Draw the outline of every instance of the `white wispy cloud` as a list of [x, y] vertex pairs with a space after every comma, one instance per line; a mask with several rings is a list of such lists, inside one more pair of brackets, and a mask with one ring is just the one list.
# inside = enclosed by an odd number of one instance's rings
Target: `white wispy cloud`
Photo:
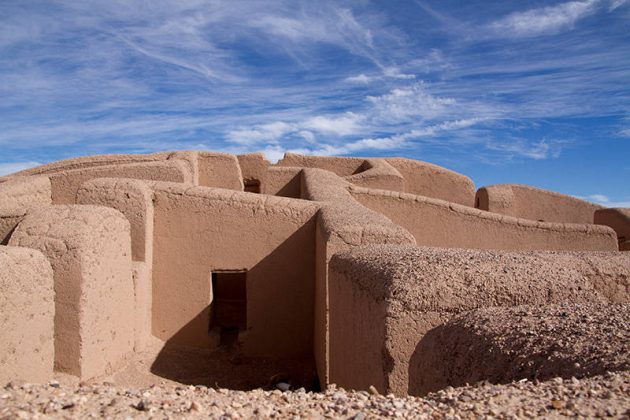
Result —
[[561, 3], [557, 5], [533, 9], [521, 12], [515, 12], [493, 22], [488, 26], [490, 30], [503, 36], [525, 37], [556, 33], [562, 30], [569, 29], [578, 21], [595, 12], [598, 4], [598, 0], [580, 0]]
[[367, 99], [373, 106], [375, 115], [388, 123], [406, 121], [410, 119], [430, 119], [442, 114], [448, 106], [452, 105], [456, 102], [454, 98], [437, 97], [429, 93], [423, 83], [417, 83], [407, 87], [393, 89], [389, 93], [379, 96], [368, 96]]
[[610, 198], [606, 195], [602, 194], [593, 194], [583, 197], [576, 197], [586, 200], [591, 201], [606, 207], [613, 208], [630, 208], [630, 197], [625, 197], [626, 199], [619, 200], [615, 200]]
[[515, 139], [502, 142], [495, 142], [489, 143], [485, 146], [490, 150], [501, 152], [505, 154], [509, 157], [513, 156], [530, 158], [536, 160], [540, 160], [559, 157], [563, 149], [568, 142], [565, 140], [549, 140], [543, 139], [533, 142], [522, 139]]
[[331, 134], [339, 136], [342, 136], [359, 133], [361, 128], [360, 124], [364, 117], [355, 113], [349, 112], [338, 116], [318, 116], [310, 118], [303, 122], [302, 126], [306, 129], [319, 132], [325, 134]]
[[0, 163], [0, 176], [8, 175], [16, 172], [34, 167], [41, 165], [41, 162], [29, 161], [24, 162], [12, 162]]

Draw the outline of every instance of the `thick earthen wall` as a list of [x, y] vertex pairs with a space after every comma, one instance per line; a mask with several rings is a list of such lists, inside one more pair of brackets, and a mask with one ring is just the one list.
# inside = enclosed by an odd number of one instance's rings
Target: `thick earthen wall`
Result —
[[19, 176], [46, 175], [78, 169], [85, 169], [100, 166], [106, 166], [123, 164], [138, 163], [154, 161], [159, 161], [167, 159], [169, 153], [158, 153], [154, 154], [119, 154], [101, 155], [85, 156], [58, 161], [23, 170], [9, 176]]
[[361, 166], [362, 171], [353, 175], [345, 176], [345, 180], [355, 185], [368, 188], [382, 189], [396, 191], [404, 191], [405, 187], [405, 180], [399, 172], [384, 159], [373, 159], [367, 158]]
[[222, 188], [240, 191], [243, 191], [243, 178], [237, 157], [233, 155], [221, 153], [198, 152], [198, 164], [199, 166], [198, 185], [202, 186]]
[[594, 223], [611, 227], [617, 234], [620, 250], [625, 251], [630, 250], [630, 208], [608, 208], [606, 209], [601, 209], [596, 211], [594, 217]]
[[302, 175], [302, 168], [296, 167], [269, 167], [265, 177], [264, 176], [265, 181], [262, 187], [262, 193], [265, 194], [293, 198], [302, 198], [302, 191], [301, 187], [302, 183], [301, 179]]
[[505, 215], [539, 221], [563, 223], [593, 224], [595, 211], [604, 207], [566, 195], [546, 190], [523, 185], [501, 184], [483, 187], [478, 190], [476, 196], [476, 207], [483, 210]]
[[76, 201], [76, 194], [83, 183], [95, 178], [107, 178], [109, 177], [143, 179], [161, 181], [167, 181], [191, 184], [193, 177], [184, 161], [178, 160], [171, 160], [163, 162], [155, 162], [108, 166], [101, 166], [93, 168], [81, 169], [58, 173], [50, 176], [52, 188], [52, 199], [54, 204], [74, 204]]
[[310, 168], [315, 168], [329, 171], [343, 177], [355, 174], [362, 169], [363, 162], [365, 161], [365, 158], [344, 157], [318, 156], [309, 156], [291, 153], [285, 153], [284, 158], [279, 161], [276, 165], [279, 166], [284, 166]]
[[51, 379], [53, 374], [54, 356], [53, 318], [55, 314], [53, 280], [53, 272], [49, 263], [45, 256], [37, 250], [15, 247], [0, 246], [0, 382], [5, 383], [11, 380], [19, 379], [31, 382], [43, 382]]
[[473, 181], [469, 178], [463, 175], [439, 166], [424, 162], [402, 158], [386, 158], [384, 160], [394, 167], [404, 178], [404, 192], [412, 194], [441, 199], [447, 201], [460, 204], [467, 206], [474, 206], [475, 192], [475, 187]]
[[119, 211], [126, 217], [130, 224], [133, 281], [134, 293], [134, 351], [140, 351], [149, 343], [151, 334], [152, 299], [153, 231], [154, 224], [153, 193], [151, 188], [145, 181], [132, 179], [105, 178], [91, 180], [83, 184], [77, 195], [77, 204], [97, 205], [114, 208]]
[[171, 344], [210, 348], [217, 346], [216, 337], [208, 333], [212, 300], [211, 273], [217, 270], [247, 270], [247, 330], [238, 337], [246, 354], [275, 357], [308, 356], [312, 354], [313, 332], [314, 240], [316, 205], [308, 202], [297, 202], [289, 199], [200, 187], [192, 188], [177, 184], [153, 183], [155, 203], [153, 285], [153, 334]]
[[579, 251], [618, 250], [615, 232], [606, 227], [589, 224], [566, 224], [539, 222], [494, 214], [465, 206], [420, 196], [384, 191], [363, 189], [356, 187], [350, 187], [350, 191], [357, 201], [373, 210], [383, 214], [413, 234], [418, 245], [467, 248], [517, 250], [574, 250]]
[[266, 160], [264, 154], [259, 152], [259, 153], [242, 154], [237, 156], [243, 179], [246, 182], [258, 181], [263, 189], [264, 188], [266, 175], [270, 162]]
[[0, 207], [5, 208], [10, 207], [23, 210], [51, 204], [51, 184], [49, 178], [44, 176], [36, 176], [32, 177], [17, 177], [11, 178], [0, 185]]
[[55, 304], [54, 326], [55, 336], [55, 370], [88, 379], [108, 373], [133, 350], [133, 323], [128, 321], [134, 310], [129, 223], [121, 213], [113, 209], [95, 206], [53, 205], [30, 212], [18, 226], [10, 240], [9, 245], [38, 249], [50, 260], [54, 274]]
[[334, 256], [330, 263], [330, 381], [347, 388], [366, 389], [372, 384], [383, 393], [420, 395], [450, 385], [424, 373], [426, 369], [411, 369], [420, 363], [416, 354], [425, 334], [460, 312], [486, 306], [513, 306], [523, 304], [542, 305], [556, 303], [630, 302], [630, 256], [618, 252], [584, 253], [528, 252], [523, 253], [400, 246], [371, 246], [359, 248]]
[[322, 206], [317, 218], [316, 241], [316, 254], [315, 301], [314, 352], [320, 383], [325, 388], [329, 383], [329, 295], [328, 281], [329, 273], [329, 262], [334, 254], [360, 245], [374, 243], [414, 244], [415, 242], [411, 234], [385, 217], [357, 203], [348, 191], [350, 184], [329, 171], [319, 169], [305, 168], [302, 173], [302, 190], [304, 198], [317, 202]]

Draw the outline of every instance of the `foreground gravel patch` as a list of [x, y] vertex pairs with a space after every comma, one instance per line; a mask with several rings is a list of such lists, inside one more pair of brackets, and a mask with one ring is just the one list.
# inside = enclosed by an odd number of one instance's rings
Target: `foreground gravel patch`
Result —
[[626, 418], [630, 415], [630, 372], [608, 374], [583, 380], [558, 378], [540, 383], [527, 381], [505, 385], [482, 385], [474, 387], [449, 388], [422, 398], [409, 397], [399, 398], [368, 393], [347, 391], [333, 387], [322, 393], [311, 393], [300, 390], [287, 392], [255, 390], [246, 392], [207, 388], [202, 386], [156, 386], [138, 389], [117, 387], [110, 384], [80, 385], [75, 387], [60, 385], [56, 382], [43, 385], [21, 384], [8, 384], [0, 393], [0, 418], [92, 418], [97, 417], [120, 418], [228, 418], [331, 418], [362, 419], [387, 417], [408, 418], [465, 418], [485, 416], [502, 418], [545, 417], [549, 418], [571, 416]]

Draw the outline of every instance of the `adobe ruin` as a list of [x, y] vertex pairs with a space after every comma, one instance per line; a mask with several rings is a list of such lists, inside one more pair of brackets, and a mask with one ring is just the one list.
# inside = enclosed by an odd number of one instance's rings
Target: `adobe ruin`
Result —
[[374, 386], [382, 393], [421, 395], [452, 384], [446, 375], [428, 375], [422, 366], [434, 333], [457, 315], [484, 308], [497, 307], [630, 303], [630, 252], [630, 225], [630, 209], [608, 209], [568, 196], [521, 185], [494, 185], [477, 189], [468, 177], [429, 163], [400, 158], [317, 157], [289, 154], [273, 165], [260, 154], [232, 155], [219, 153], [184, 151], [143, 155], [88, 156], [52, 163], [0, 178], [0, 343], [0, 382], [17, 378], [39, 382], [63, 375], [82, 380], [129, 379], [130, 371], [145, 380], [165, 378], [180, 382], [252, 388], [278, 379], [314, 389], [332, 384], [360, 390]]

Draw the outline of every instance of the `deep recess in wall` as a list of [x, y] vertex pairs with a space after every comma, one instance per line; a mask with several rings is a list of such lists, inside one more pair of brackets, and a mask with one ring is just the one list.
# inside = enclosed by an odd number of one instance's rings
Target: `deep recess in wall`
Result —
[[235, 344], [238, 339], [239, 332], [244, 331], [247, 327], [247, 270], [219, 270], [212, 272], [212, 284], [213, 302], [212, 309], [210, 313], [210, 331], [218, 331], [220, 335], [220, 345], [226, 345]]

